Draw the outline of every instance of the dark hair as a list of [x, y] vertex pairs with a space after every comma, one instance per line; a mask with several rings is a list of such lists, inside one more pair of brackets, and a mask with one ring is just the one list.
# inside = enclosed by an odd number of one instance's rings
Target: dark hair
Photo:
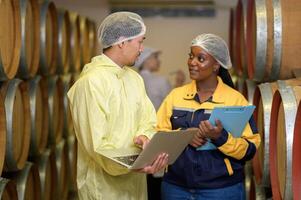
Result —
[[218, 76], [220, 76], [224, 83], [231, 87], [231, 88], [235, 89], [232, 79], [227, 69], [226, 69], [221, 66], [220, 66], [218, 74]]
[[110, 47], [103, 48], [103, 52], [104, 52], [110, 49], [112, 46], [108, 46]]

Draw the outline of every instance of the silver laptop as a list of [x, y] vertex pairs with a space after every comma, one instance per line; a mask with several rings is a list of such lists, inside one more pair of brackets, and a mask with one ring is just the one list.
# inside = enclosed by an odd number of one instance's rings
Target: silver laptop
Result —
[[185, 130], [166, 132], [159, 132], [155, 134], [145, 149], [141, 149], [136, 147], [125, 148], [121, 149], [109, 149], [101, 150], [100, 153], [104, 156], [130, 169], [139, 169], [152, 164], [156, 158], [160, 153], [168, 153], [169, 157], [168, 164], [172, 164], [182, 152], [192, 139], [194, 135], [197, 131], [197, 129], [189, 129]]

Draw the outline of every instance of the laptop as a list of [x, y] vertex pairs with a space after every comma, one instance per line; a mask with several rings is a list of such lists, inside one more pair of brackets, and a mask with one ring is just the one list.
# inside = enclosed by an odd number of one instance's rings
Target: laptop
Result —
[[118, 149], [104, 149], [100, 151], [102, 155], [130, 169], [140, 169], [152, 164], [156, 158], [160, 153], [166, 153], [169, 155], [168, 164], [173, 164], [178, 157], [190, 142], [195, 134], [197, 133], [198, 129], [189, 129], [185, 130], [173, 131], [167, 132], [161, 131], [155, 134], [148, 144], [145, 149], [141, 149], [137, 147], [133, 147]]

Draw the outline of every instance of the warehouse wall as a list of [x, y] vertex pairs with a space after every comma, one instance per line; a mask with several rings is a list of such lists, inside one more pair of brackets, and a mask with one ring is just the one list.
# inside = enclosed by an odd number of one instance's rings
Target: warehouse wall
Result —
[[167, 76], [173, 80], [174, 76], [169, 74], [179, 69], [184, 70], [187, 76], [186, 80], [189, 79], [187, 68], [187, 62], [188, 54], [190, 51], [190, 43], [193, 38], [199, 34], [204, 33], [211, 33], [218, 34], [228, 42], [229, 10], [225, 9], [220, 9], [216, 11], [216, 17], [193, 18], [189, 17], [173, 18], [162, 18], [158, 17], [154, 18], [144, 18], [147, 28], [147, 32], [146, 36], [145, 45], [149, 45], [156, 48], [160, 49], [162, 51], [161, 58], [161, 73]]

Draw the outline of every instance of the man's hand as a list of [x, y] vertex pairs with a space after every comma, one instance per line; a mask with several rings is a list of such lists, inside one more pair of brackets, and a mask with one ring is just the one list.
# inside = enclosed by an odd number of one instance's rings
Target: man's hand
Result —
[[143, 149], [146, 147], [149, 142], [150, 141], [148, 137], [144, 135], [138, 135], [140, 136], [136, 136], [134, 139], [134, 144], [142, 148]]
[[154, 174], [158, 172], [166, 167], [168, 163], [168, 154], [164, 153], [159, 154], [158, 156], [152, 164], [152, 165], [147, 166], [141, 169], [135, 170], [134, 171], [142, 173], [153, 174]]
[[[156, 173], [161, 170], [165, 168], [167, 166], [168, 162], [168, 154], [164, 153], [162, 153], [158, 155], [158, 156], [152, 164], [141, 169], [135, 170], [134, 171], [142, 173], [152, 174]], [[134, 143], [139, 146], [143, 149], [147, 146], [150, 140], [144, 135], [140, 135], [134, 138]]]

